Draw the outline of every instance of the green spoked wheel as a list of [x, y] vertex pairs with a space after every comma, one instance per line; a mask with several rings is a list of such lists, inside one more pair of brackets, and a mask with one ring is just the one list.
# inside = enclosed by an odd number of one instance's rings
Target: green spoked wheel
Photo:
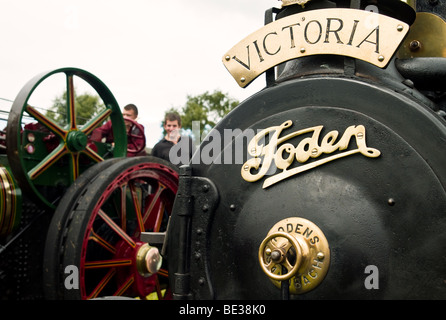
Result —
[[[161, 265], [153, 266], [153, 261], [162, 262], [158, 257], [161, 250], [161, 244], [148, 244], [140, 235], [145, 232], [165, 233], [178, 185], [178, 173], [175, 167], [163, 160], [151, 157], [124, 158], [113, 164], [107, 170], [99, 170], [85, 188], [79, 188], [79, 192], [67, 193], [61, 201], [61, 205], [70, 203], [57, 209], [55, 214], [62, 223], [52, 222], [53, 227], [49, 231], [58, 242], [47, 241], [45, 255], [47, 268], [50, 263], [52, 269], [45, 283], [46, 291], [51, 293], [49, 298], [62, 299], [93, 299], [106, 296], [123, 296], [144, 299], [148, 298], [163, 299], [171, 297], [168, 285], [168, 275], [164, 260]], [[68, 276], [65, 272], [67, 267], [76, 271], [78, 287], [67, 287], [66, 281]], [[70, 200], [70, 194], [77, 194], [74, 201]], [[57, 292], [56, 296], [50, 292]]]
[[[9, 115], [6, 133], [7, 137], [6, 142], [8, 160], [15, 178], [22, 189], [51, 208], [55, 208], [63, 193], [83, 171], [92, 165], [110, 157], [126, 157], [127, 143], [125, 126], [119, 106], [112, 94], [102, 81], [86, 71], [74, 68], [62, 68], [40, 74], [30, 80], [21, 90], [14, 101]], [[65, 100], [62, 107], [57, 116], [53, 116], [49, 109], [44, 110], [37, 105], [33, 105], [30, 101], [41, 92], [38, 89], [55, 78], [60, 79], [65, 90]], [[81, 113], [81, 105], [76, 101], [75, 84], [79, 81], [88, 84], [96, 93], [103, 103], [86, 115]], [[101, 125], [109, 117], [113, 124], [114, 145], [94, 142], [89, 141], [89, 136], [95, 128]]]

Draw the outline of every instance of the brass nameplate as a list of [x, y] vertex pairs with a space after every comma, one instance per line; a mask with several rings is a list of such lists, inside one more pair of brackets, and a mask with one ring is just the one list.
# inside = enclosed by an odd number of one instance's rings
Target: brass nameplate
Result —
[[230, 73], [241, 87], [245, 87], [257, 77], [269, 69], [288, 60], [305, 56], [320, 54], [328, 54], [348, 56], [366, 61], [381, 68], [387, 65], [409, 30], [409, 26], [405, 23], [390, 17], [368, 11], [352, 9], [323, 9], [303, 12], [277, 20], [263, 27], [250, 35], [236, 45], [223, 56], [223, 63]]
[[[267, 176], [263, 184], [264, 189], [287, 178], [322, 165], [335, 160], [359, 153], [366, 157], [373, 158], [379, 157], [381, 153], [378, 149], [368, 147], [366, 143], [366, 128], [362, 125], [352, 125], [347, 128], [338, 140], [339, 132], [335, 130], [328, 132], [325, 136], [321, 137], [323, 126], [316, 126], [303, 129], [281, 136], [283, 130], [292, 126], [292, 121], [288, 120], [278, 126], [274, 126], [261, 131], [248, 143], [248, 154], [253, 157], [249, 159], [243, 164], [241, 171], [241, 175], [244, 180], [248, 182], [255, 182]], [[290, 139], [308, 134], [311, 135], [304, 138], [296, 145], [289, 143]], [[356, 142], [356, 148], [352, 149], [348, 149], [352, 139]], [[279, 172], [271, 174], [271, 169], [275, 166]], [[264, 141], [268, 135], [269, 141], [266, 145]], [[328, 154], [330, 156], [319, 158], [324, 154]], [[310, 158], [313, 159], [320, 158], [320, 159], [309, 162]], [[292, 164], [297, 162], [300, 164], [296, 166]]]
[[311, 0], [282, 0], [282, 6], [288, 6], [297, 4], [302, 6], [303, 8], [305, 4]]

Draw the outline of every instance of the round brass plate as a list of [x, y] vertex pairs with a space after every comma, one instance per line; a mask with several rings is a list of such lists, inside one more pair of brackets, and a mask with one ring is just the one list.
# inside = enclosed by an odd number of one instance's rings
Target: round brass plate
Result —
[[398, 54], [398, 58], [402, 59], [406, 59], [418, 57], [446, 57], [446, 46], [444, 40], [446, 36], [446, 22], [438, 16], [434, 14], [426, 12], [418, 12], [414, 23], [411, 27], [407, 36], [401, 45]]
[[281, 281], [290, 281], [290, 294], [302, 294], [314, 289], [322, 282], [328, 271], [330, 263], [330, 252], [328, 242], [325, 236], [318, 226], [308, 220], [297, 217], [292, 217], [279, 222], [272, 227], [266, 237], [262, 242], [259, 248], [259, 261], [262, 269], [277, 287], [281, 288]]

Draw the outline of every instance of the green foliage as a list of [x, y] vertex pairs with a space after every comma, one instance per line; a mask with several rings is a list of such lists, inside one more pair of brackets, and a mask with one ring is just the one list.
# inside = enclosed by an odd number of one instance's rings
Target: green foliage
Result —
[[[75, 103], [76, 117], [77, 125], [82, 125], [92, 118], [105, 108], [99, 96], [95, 95], [91, 95], [87, 93], [75, 96]], [[54, 99], [52, 107], [46, 112], [46, 116], [56, 122], [61, 126], [67, 125], [67, 93], [65, 92], [60, 96]]]
[[173, 108], [166, 112], [176, 111], [180, 114], [182, 121], [182, 129], [191, 133], [192, 133], [192, 126], [193, 122], [199, 123], [200, 131], [200, 137], [193, 137], [196, 139], [204, 136], [227, 114], [239, 104], [239, 102], [218, 90], [216, 90], [212, 93], [206, 92], [197, 96], [188, 95], [186, 104], [179, 112]]

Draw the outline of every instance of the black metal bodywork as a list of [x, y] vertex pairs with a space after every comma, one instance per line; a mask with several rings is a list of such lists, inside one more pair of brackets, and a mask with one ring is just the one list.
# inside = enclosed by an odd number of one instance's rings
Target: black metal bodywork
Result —
[[[386, 69], [379, 69], [367, 63], [345, 57], [313, 56], [290, 61], [280, 66], [278, 78], [267, 77], [267, 87], [242, 103], [217, 125], [202, 144], [180, 180], [181, 202], [177, 196], [169, 233], [183, 235], [179, 237], [169, 237], [169, 255], [173, 290], [177, 299], [281, 299], [282, 293], [260, 269], [257, 255], [260, 244], [275, 223], [285, 218], [297, 216], [313, 221], [323, 230], [330, 245], [332, 259], [327, 277], [318, 288], [303, 295], [294, 295], [291, 299], [446, 299], [446, 247], [446, 177], [444, 145], [446, 130], [442, 104], [428, 98], [424, 85], [444, 78], [444, 58], [417, 59], [403, 61], [394, 58]], [[322, 137], [331, 130], [342, 132], [351, 125], [363, 124], [367, 129], [367, 145], [381, 151], [380, 158], [369, 158], [357, 155], [337, 160], [299, 174], [265, 189], [261, 188], [264, 179], [251, 183], [243, 180], [240, 173], [243, 163], [221, 164], [226, 154], [234, 154], [242, 144], [244, 160], [248, 159], [245, 132], [279, 125], [290, 119], [294, 125], [281, 135], [301, 129], [323, 125]], [[201, 161], [203, 153], [215, 144], [215, 137], [222, 137], [227, 129], [242, 131], [230, 141], [222, 141], [221, 146], [213, 155], [214, 163], [209, 165]], [[372, 265], [379, 269], [379, 290], [370, 290], [365, 287], [366, 267]], [[417, 79], [408, 76], [421, 66], [427, 71]], [[419, 1], [419, 9], [432, 9], [432, 1]], [[287, 141], [295, 146], [306, 136]], [[434, 72], [432, 67], [436, 60], [442, 62]], [[436, 89], [444, 91], [443, 83], [439, 83]]]

